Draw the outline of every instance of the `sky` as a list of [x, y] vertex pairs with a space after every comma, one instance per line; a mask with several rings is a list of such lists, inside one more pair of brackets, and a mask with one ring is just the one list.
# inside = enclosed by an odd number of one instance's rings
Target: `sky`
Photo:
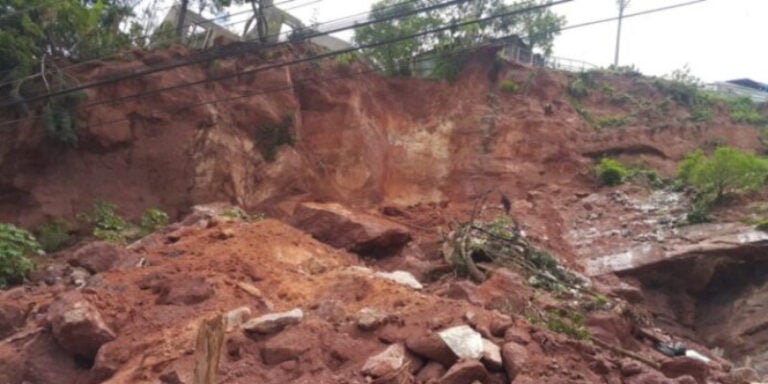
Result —
[[[687, 65], [693, 74], [707, 82], [746, 78], [768, 83], [768, 50], [764, 40], [768, 35], [768, 0], [707, 0], [689, 6], [624, 20], [621, 44], [620, 65], [635, 65], [644, 74], [661, 76]], [[553, 56], [582, 61], [598, 66], [607, 66], [613, 64], [617, 22], [607, 23], [564, 31], [556, 38]], [[294, 0], [281, 7], [305, 22], [317, 21], [321, 23], [367, 12], [374, 0]], [[565, 16], [569, 25], [617, 16], [616, 0], [574, 0], [569, 3], [553, 6], [552, 11]], [[626, 14], [691, 1], [687, 0], [631, 0]], [[339, 36], [348, 39], [353, 34], [347, 31]]]

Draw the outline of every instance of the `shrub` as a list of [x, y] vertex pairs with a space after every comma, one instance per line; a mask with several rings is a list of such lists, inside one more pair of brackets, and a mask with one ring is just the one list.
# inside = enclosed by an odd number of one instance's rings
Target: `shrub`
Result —
[[768, 121], [767, 117], [760, 113], [751, 99], [747, 97], [743, 97], [727, 101], [728, 103], [731, 118], [734, 123], [744, 123], [754, 125], [764, 125]]
[[257, 128], [257, 144], [264, 159], [268, 162], [274, 161], [276, 157], [278, 148], [283, 145], [292, 145], [294, 140], [290, 130], [294, 123], [294, 119], [292, 115], [286, 115], [279, 124], [268, 123]]
[[547, 314], [547, 328], [554, 332], [579, 340], [588, 340], [590, 336], [589, 332], [583, 323], [585, 323], [584, 316], [580, 313], [576, 312], [570, 313], [559, 313], [555, 309]]
[[100, 201], [95, 203], [90, 212], [80, 215], [81, 219], [93, 227], [93, 235], [97, 238], [110, 242], [117, 243], [125, 243], [132, 228], [130, 223], [116, 213], [117, 206], [108, 202]]
[[519, 86], [514, 80], [508, 79], [501, 82], [500, 87], [501, 90], [508, 93], [514, 93], [518, 92], [519, 88]]
[[56, 252], [71, 244], [72, 241], [67, 224], [64, 222], [59, 220], [55, 220], [48, 223], [44, 224], [37, 228], [35, 232], [37, 240], [45, 252], [50, 253]]
[[597, 126], [602, 129], [609, 128], [618, 128], [623, 126], [627, 124], [628, 120], [628, 116], [618, 115], [614, 115], [612, 116], [603, 116], [598, 118], [596, 122]]
[[586, 83], [582, 77], [578, 77], [571, 82], [568, 86], [566, 90], [568, 94], [572, 97], [577, 99], [581, 99], [587, 97], [590, 92], [589, 88]]
[[21, 283], [26, 275], [34, 268], [34, 262], [28, 257], [36, 253], [42, 253], [42, 249], [32, 234], [13, 225], [4, 223], [0, 225], [0, 288], [7, 288], [8, 286]]
[[768, 160], [728, 147], [718, 147], [711, 157], [705, 157], [701, 151], [696, 151], [684, 157], [678, 168], [678, 179], [694, 188], [704, 201], [710, 200], [714, 203], [721, 201], [723, 197], [731, 193], [757, 190], [763, 187], [765, 180], [768, 175]]
[[611, 186], [619, 185], [623, 183], [629, 172], [626, 167], [617, 161], [606, 157], [606, 158], [601, 159], [596, 168], [596, 172], [601, 184]]
[[142, 237], [154, 232], [161, 228], [166, 226], [169, 222], [169, 218], [168, 214], [161, 210], [156, 208], [148, 209], [142, 217], [139, 224], [140, 230], [140, 236]]

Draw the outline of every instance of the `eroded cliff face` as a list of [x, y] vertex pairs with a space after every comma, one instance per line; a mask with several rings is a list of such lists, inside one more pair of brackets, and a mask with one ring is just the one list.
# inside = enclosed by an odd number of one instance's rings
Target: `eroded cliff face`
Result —
[[[76, 380], [124, 382], [186, 382], [197, 365], [195, 339], [199, 321], [246, 306], [258, 315], [303, 307], [309, 320], [273, 338], [229, 330], [222, 364], [227, 382], [243, 382], [245, 376], [276, 384], [304, 379], [323, 383], [362, 382], [361, 365], [383, 347], [466, 322], [504, 350], [504, 365], [525, 354], [520, 382], [678, 382], [725, 381], [728, 363], [717, 359], [712, 366], [677, 366], [674, 359], [640, 368], [612, 350], [558, 336], [524, 320], [525, 311], [567, 310], [571, 297], [535, 293], [532, 282], [514, 271], [496, 270], [483, 285], [456, 280], [441, 248], [446, 234], [480, 207], [479, 220], [491, 220], [503, 214], [498, 194], [509, 196], [512, 215], [530, 241], [596, 281], [596, 288], [618, 302], [612, 309], [638, 308], [669, 334], [690, 342], [696, 349], [723, 348], [727, 357], [765, 372], [765, 327], [763, 323], [764, 263], [755, 247], [761, 239], [721, 248], [720, 237], [754, 232], [740, 225], [730, 229], [697, 227], [690, 234], [674, 226], [689, 204], [685, 195], [671, 191], [651, 192], [645, 185], [599, 188], [592, 173], [594, 160], [607, 154], [672, 175], [679, 158], [694, 148], [725, 144], [751, 150], [762, 149], [757, 128], [731, 123], [726, 111], [715, 110], [710, 123], [690, 123], [688, 110], [669, 102], [651, 78], [598, 74], [594, 92], [574, 102], [565, 91], [575, 76], [498, 62], [493, 50], [478, 52], [454, 83], [406, 78], [382, 78], [360, 62], [344, 67], [332, 62], [276, 69], [81, 110], [78, 148], [63, 148], [45, 138], [41, 126], [28, 122], [0, 132], [0, 220], [31, 227], [55, 218], [73, 219], [99, 199], [116, 203], [127, 218], [137, 218], [146, 208], [159, 207], [181, 219], [197, 204], [225, 202], [278, 219], [254, 223], [232, 222], [222, 216], [193, 217], [137, 245], [104, 270], [87, 272], [87, 283], [69, 281], [88, 255], [71, 249], [55, 256], [30, 285], [5, 294], [13, 338], [0, 348], [18, 383], [30, 378], [51, 383], [60, 372]], [[205, 66], [190, 66], [88, 91], [90, 103], [257, 68], [267, 62], [254, 54]], [[47, 331], [58, 318], [49, 314], [50, 303], [74, 304], [86, 301], [102, 315], [89, 321], [106, 341], [96, 357], [76, 358], [62, 347], [67, 338]], [[588, 319], [590, 332], [652, 360], [666, 359], [616, 314], [597, 311]], [[83, 83], [189, 55], [182, 49], [154, 53], [134, 52], [132, 61], [105, 63], [82, 69], [78, 76]], [[428, 286], [423, 294], [383, 281], [360, 265], [388, 271], [405, 268]], [[440, 379], [448, 368], [472, 370], [478, 367], [444, 362], [429, 354], [415, 359], [407, 378], [435, 369]], [[360, 310], [376, 308], [390, 315], [381, 330], [357, 330]], [[626, 116], [625, 126], [601, 129], [578, 113], [577, 106], [597, 117]], [[519, 372], [484, 360], [495, 381], [512, 380]], [[292, 144], [269, 145], [280, 130], [290, 133]], [[502, 79], [511, 79], [520, 86], [515, 94], [499, 90]], [[332, 242], [350, 237], [360, 240], [360, 248]], [[363, 241], [355, 237], [380, 231], [389, 235]], [[69, 291], [82, 289], [85, 297], [68, 298]], [[295, 348], [299, 340], [309, 340], [307, 349]], [[390, 223], [369, 231], [371, 223]]]

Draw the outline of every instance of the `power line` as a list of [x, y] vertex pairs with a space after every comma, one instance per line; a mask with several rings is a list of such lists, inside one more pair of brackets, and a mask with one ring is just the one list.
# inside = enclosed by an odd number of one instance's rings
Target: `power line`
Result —
[[[109, 53], [84, 61], [75, 63], [58, 69], [63, 70], [70, 69], [101, 61], [107, 59], [117, 57], [123, 51], [122, 47], [116, 49]], [[215, 17], [199, 22], [192, 23], [189, 27], [202, 26], [208, 24], [213, 23], [217, 20], [225, 19], [230, 17], [253, 12], [252, 10], [245, 10], [229, 14]], [[172, 36], [177, 32], [174, 30], [160, 31], [160, 34], [156, 34], [157, 30], [143, 35], [137, 36], [136, 39], [144, 39], [156, 37], [164, 38]], [[20, 81], [25, 81], [39, 77], [43, 74], [38, 73], [32, 75], [14, 79], [10, 79], [0, 84], [0, 88], [14, 83]], [[284, 9], [285, 11], [297, 9], [321, 2], [323, 0], [313, 0], [306, 3]], [[297, 1], [298, 0], [285, 0], [265, 7], [265, 9], [276, 7]], [[220, 26], [224, 28], [246, 22], [246, 20], [225, 24]], [[11, 69], [2, 73], [10, 73], [15, 69]]]
[[[0, 108], [17, 105], [72, 93], [95, 87], [144, 76], [155, 73], [224, 58], [233, 55], [237, 56], [243, 54], [243, 52], [225, 52], [220, 55], [206, 53], [190, 60], [185, 60], [175, 63], [163, 65], [115, 78], [97, 81], [88, 84], [80, 85], [63, 90], [52, 92], [15, 101], [8, 103], [0, 104]], [[398, 15], [390, 16], [384, 18], [357, 23], [351, 27], [337, 28], [321, 32], [316, 32], [303, 36], [301, 40], [309, 40], [316, 37], [325, 36], [350, 29], [358, 28], [391, 20], [419, 13], [426, 12], [468, 1], [470, 0], [451, 0], [444, 3], [435, 4], [427, 7], [411, 10]], [[288, 41], [269, 44], [263, 44], [259, 48], [272, 48], [280, 46], [292, 44], [294, 42]], [[417, 0], [411, 0], [409, 2], [419, 1]]]
[[[186, 88], [223, 80], [243, 75], [261, 72], [272, 69], [280, 68], [332, 57], [354, 52], [359, 50], [373, 48], [435, 33], [462, 27], [478, 23], [486, 22], [491, 20], [527, 12], [573, 1], [574, 0], [561, 0], [554, 2], [528, 7], [473, 20], [466, 21], [459, 23], [455, 23], [409, 35], [403, 36], [388, 40], [337, 51], [322, 54], [307, 58], [298, 59], [287, 62], [268, 65], [251, 70], [238, 72], [213, 79], [209, 79], [188, 83], [181, 84], [111, 99], [98, 101], [77, 107], [76, 109], [81, 110], [91, 108], [95, 106], [123, 101], [134, 98], [139, 98], [176, 89]], [[2, 123], [0, 127], [21, 121], [32, 120], [40, 117], [43, 115], [37, 115]], [[386, 21], [386, 18], [378, 20], [378, 22]], [[354, 28], [360, 28], [358, 23]], [[423, 8], [422, 11], [426, 10], [428, 8]]]
[[[652, 9], [623, 15], [623, 19], [660, 12], [673, 9], [692, 5], [704, 2], [705, 0], [696, 0], [692, 1], [656, 8]], [[618, 17], [611, 17], [578, 24], [571, 25], [560, 29], [560, 31], [584, 27], [618, 20]]]

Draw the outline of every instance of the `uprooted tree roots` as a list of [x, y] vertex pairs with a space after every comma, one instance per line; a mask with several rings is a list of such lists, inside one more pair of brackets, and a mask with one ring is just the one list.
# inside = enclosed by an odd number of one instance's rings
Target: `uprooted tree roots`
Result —
[[474, 216], [470, 221], [459, 225], [456, 229], [447, 235], [443, 245], [443, 254], [447, 262], [454, 266], [459, 274], [469, 276], [473, 281], [480, 283], [486, 279], [486, 272], [497, 266], [516, 267], [526, 273], [532, 286], [554, 291], [564, 288], [583, 289], [585, 282], [575, 274], [560, 265], [552, 255], [540, 249], [531, 243], [517, 224], [506, 216], [487, 223], [475, 221]]

